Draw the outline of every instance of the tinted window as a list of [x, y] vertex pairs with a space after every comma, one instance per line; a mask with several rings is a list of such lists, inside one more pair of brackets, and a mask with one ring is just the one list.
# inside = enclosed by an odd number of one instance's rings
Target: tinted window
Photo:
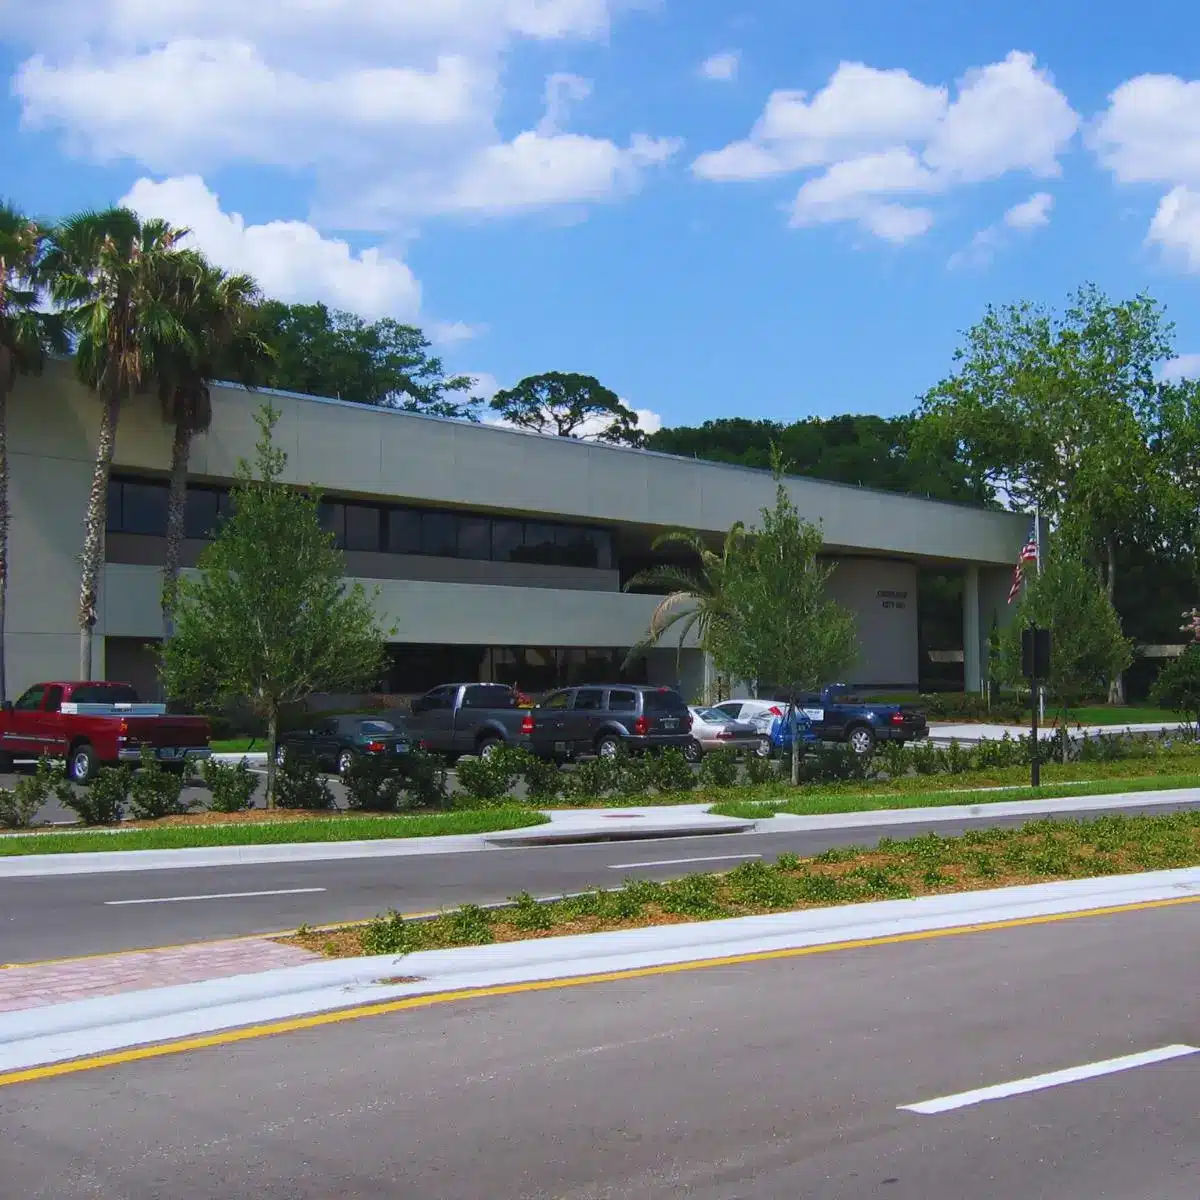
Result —
[[419, 513], [408, 509], [392, 509], [387, 512], [387, 550], [392, 553], [405, 554], [416, 554], [421, 552], [421, 517]]
[[165, 536], [167, 521], [167, 491], [164, 485], [149, 483], [127, 483], [122, 484], [122, 515], [121, 532], [160, 536]]
[[310, 732], [315, 735], [323, 737], [336, 735], [338, 731], [338, 725], [335, 720], [327, 719], [313, 723]]
[[423, 554], [443, 557], [455, 557], [457, 553], [457, 518], [451, 514], [425, 513], [422, 517], [421, 525], [422, 529], [421, 548]]
[[465, 517], [458, 519], [458, 539], [457, 552], [461, 558], [487, 560], [491, 558], [491, 531], [490, 522], [484, 519]]
[[688, 714], [687, 706], [681, 696], [673, 691], [665, 690], [663, 691], [647, 691], [643, 693], [644, 713], [648, 715], [663, 715], [682, 716]]
[[557, 711], [565, 710], [569, 707], [571, 696], [570, 692], [558, 692], [546, 698], [539, 707], [546, 710]]
[[717, 706], [714, 710], [736, 720], [742, 708], [741, 702], [730, 702]]
[[333, 535], [335, 545], [339, 548], [345, 548], [345, 506], [339, 503], [323, 502], [319, 505], [319, 518], [321, 527], [324, 531]]
[[113, 685], [87, 685], [74, 687], [69, 700], [74, 703], [91, 704], [135, 704], [139, 702], [138, 694], [132, 686], [119, 684]]
[[419, 711], [430, 711], [446, 709], [452, 707], [454, 689], [438, 688], [419, 698], [413, 707]]
[[515, 693], [508, 687], [501, 685], [480, 684], [465, 687], [461, 708], [517, 708], [517, 699]]
[[391, 734], [396, 732], [395, 726], [388, 722], [381, 720], [366, 720], [358, 722], [358, 732], [364, 735], [385, 734]]
[[603, 691], [595, 688], [581, 688], [576, 693], [573, 707], [577, 711], [590, 711], [602, 709], [603, 704]]
[[609, 694], [609, 710], [616, 712], [636, 712], [637, 706], [636, 692], [629, 690], [611, 690]]
[[530, 523], [525, 526], [524, 549], [520, 555], [521, 561], [545, 564], [555, 564], [558, 560], [559, 551], [556, 545], [556, 530], [555, 526]]
[[59, 711], [63, 697], [64, 689], [60, 686], [53, 686], [47, 689], [43, 707], [46, 711], [53, 712]]
[[732, 719], [729, 715], [720, 709], [712, 708], [699, 708], [694, 710], [701, 720], [719, 724], [727, 722]]
[[15, 711], [34, 711], [40, 708], [45, 689], [39, 686], [29, 689], [18, 698], [13, 706]]
[[123, 485], [118, 481], [110, 479], [107, 491], [107, 501], [106, 528], [107, 532], [119, 532], [123, 529], [122, 500]]
[[347, 550], [378, 552], [381, 544], [381, 514], [379, 509], [373, 507], [360, 505], [345, 505], [345, 542]]
[[497, 562], [520, 561], [524, 542], [524, 524], [518, 521], [494, 521], [492, 525], [492, 555]]
[[216, 533], [220, 508], [220, 494], [216, 491], [204, 489], [189, 489], [184, 519], [185, 537], [191, 539], [211, 539]]

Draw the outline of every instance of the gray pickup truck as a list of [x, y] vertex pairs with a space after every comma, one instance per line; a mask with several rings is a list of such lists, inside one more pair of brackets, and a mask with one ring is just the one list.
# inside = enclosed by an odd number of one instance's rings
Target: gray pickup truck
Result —
[[413, 701], [407, 729], [411, 738], [421, 749], [451, 757], [470, 754], [486, 757], [501, 746], [508, 745], [528, 747], [534, 726], [531, 712], [520, 708], [518, 694], [506, 685], [483, 683], [458, 683], [438, 686]]

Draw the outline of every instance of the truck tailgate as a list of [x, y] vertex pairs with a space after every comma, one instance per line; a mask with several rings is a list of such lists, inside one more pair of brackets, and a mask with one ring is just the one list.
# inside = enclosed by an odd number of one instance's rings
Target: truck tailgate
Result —
[[158, 747], [203, 748], [209, 743], [209, 729], [207, 721], [201, 718], [161, 716], [140, 718], [132, 716], [124, 719], [128, 731], [126, 736], [135, 743]]

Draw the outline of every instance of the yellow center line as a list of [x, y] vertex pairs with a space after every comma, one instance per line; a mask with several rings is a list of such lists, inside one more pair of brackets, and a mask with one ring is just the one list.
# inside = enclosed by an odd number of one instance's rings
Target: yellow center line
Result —
[[1200, 895], [1087, 909], [1067, 913], [1011, 919], [771, 951], [750, 952], [737, 955], [496, 986], [431, 993], [223, 1031], [207, 1035], [129, 1049], [0, 1074], [0, 1087], [49, 1079], [99, 1069], [222, 1046], [378, 1016], [471, 1000], [556, 990], [723, 967], [810, 956], [889, 945], [896, 945], [1200, 903]]

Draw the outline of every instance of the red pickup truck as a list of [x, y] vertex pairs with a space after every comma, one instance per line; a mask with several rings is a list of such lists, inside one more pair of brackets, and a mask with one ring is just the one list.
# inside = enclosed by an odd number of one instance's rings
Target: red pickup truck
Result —
[[191, 761], [211, 757], [209, 722], [203, 717], [167, 715], [166, 705], [141, 703], [134, 688], [130, 684], [107, 682], [50, 682], [33, 685], [14, 702], [5, 702], [0, 710], [0, 769], [9, 769], [15, 759], [34, 759], [42, 756], [66, 759], [68, 778], [77, 783], [89, 783], [101, 765], [140, 761], [143, 747], [149, 747], [163, 765], [183, 767]]

